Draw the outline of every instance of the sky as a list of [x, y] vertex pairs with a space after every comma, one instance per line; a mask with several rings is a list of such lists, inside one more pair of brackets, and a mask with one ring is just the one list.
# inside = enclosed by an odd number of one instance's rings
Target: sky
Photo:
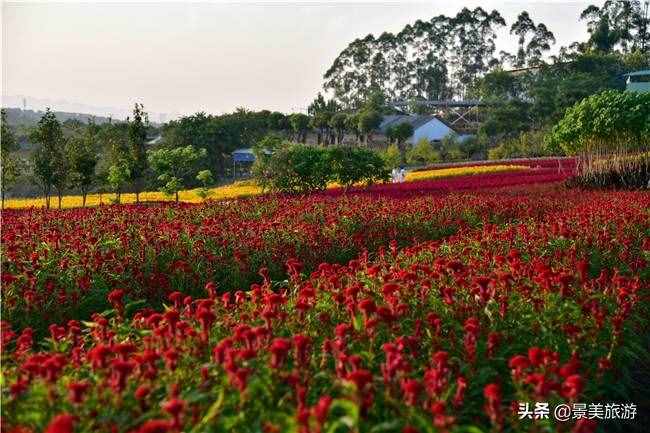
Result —
[[[106, 3], [2, 2], [2, 85], [3, 105], [18, 106], [26, 96], [27, 108], [42, 109], [45, 104], [62, 111], [81, 111], [120, 117], [136, 102], [142, 102], [157, 121], [202, 111], [215, 114], [233, 111], [237, 107], [293, 112], [303, 110], [322, 88], [323, 75], [340, 52], [355, 38], [387, 31], [396, 32], [418, 19], [428, 19], [439, 14], [454, 15], [464, 6], [471, 8], [498, 9], [510, 25], [522, 10], [527, 10], [535, 22], [544, 22], [555, 34], [557, 42], [555, 49], [586, 37], [586, 24], [578, 20], [579, 14], [590, 2], [566, 0], [491, 1], [434, 0], [426, 2], [249, 2], [116, 2]], [[516, 41], [504, 29], [500, 34], [497, 48], [513, 51]]]

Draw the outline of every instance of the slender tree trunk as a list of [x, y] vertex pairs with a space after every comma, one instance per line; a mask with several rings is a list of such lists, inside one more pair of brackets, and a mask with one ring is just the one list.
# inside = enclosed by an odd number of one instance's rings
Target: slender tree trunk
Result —
[[62, 192], [61, 190], [57, 190], [58, 204], [58, 209], [60, 210], [62, 207]]
[[139, 197], [140, 193], [139, 190], [136, 190], [135, 194], [136, 196], [136, 204], [139, 204], [140, 202]]
[[179, 193], [177, 190], [175, 193], [175, 200], [177, 204], [179, 201]]
[[86, 207], [86, 205], [87, 191], [83, 191], [82, 189], [82, 207]]
[[50, 210], [50, 194], [51, 192], [50, 187], [46, 187], [44, 191], [46, 207], [46, 209]]

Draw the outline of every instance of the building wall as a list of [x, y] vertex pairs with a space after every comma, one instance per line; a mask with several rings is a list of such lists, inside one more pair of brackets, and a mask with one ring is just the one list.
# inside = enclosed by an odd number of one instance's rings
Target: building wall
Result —
[[627, 85], [626, 89], [629, 91], [633, 91], [637, 92], [648, 93], [650, 92], [650, 82], [629, 82]]
[[439, 120], [435, 118], [421, 126], [415, 130], [412, 138], [408, 142], [412, 144], [416, 143], [422, 138], [426, 138], [430, 141], [440, 141], [446, 136], [450, 134], [455, 134], [455, 132], [445, 124]]

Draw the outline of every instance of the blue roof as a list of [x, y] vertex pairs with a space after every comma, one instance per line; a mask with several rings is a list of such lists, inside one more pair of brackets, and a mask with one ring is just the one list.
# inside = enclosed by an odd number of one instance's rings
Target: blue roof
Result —
[[251, 148], [243, 148], [233, 151], [232, 154], [233, 160], [236, 162], [254, 162], [255, 160], [255, 156]]

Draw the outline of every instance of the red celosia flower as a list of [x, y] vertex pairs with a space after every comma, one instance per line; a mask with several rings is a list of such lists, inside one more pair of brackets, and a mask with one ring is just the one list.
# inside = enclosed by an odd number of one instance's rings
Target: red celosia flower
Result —
[[72, 403], [78, 404], [83, 401], [83, 396], [88, 388], [90, 383], [83, 381], [81, 382], [72, 382], [68, 384], [69, 398]]
[[401, 386], [404, 398], [405, 403], [410, 406], [414, 406], [417, 404], [418, 398], [422, 388], [422, 386], [420, 382], [414, 379], [406, 379], [402, 381]]
[[579, 395], [583, 388], [583, 380], [581, 376], [577, 374], [573, 374], [565, 379], [562, 385], [561, 392], [564, 397], [570, 400], [575, 399]]
[[56, 415], [44, 430], [44, 433], [73, 433], [73, 429], [75, 417], [67, 413], [61, 413], [63, 414]]
[[291, 341], [287, 339], [283, 338], [275, 338], [270, 345], [269, 350], [272, 354], [270, 363], [272, 368], [276, 369], [281, 368], [288, 353], [291, 348]]
[[180, 418], [185, 406], [185, 402], [177, 398], [172, 398], [162, 404], [163, 410], [168, 413], [173, 417], [173, 422], [172, 426], [175, 428], [180, 429], [181, 425]]
[[485, 386], [483, 393], [486, 400], [485, 409], [486, 413], [494, 425], [500, 428], [502, 422], [501, 403], [501, 390], [499, 384], [492, 383]]
[[315, 417], [318, 423], [322, 426], [325, 422], [327, 420], [329, 409], [333, 400], [330, 396], [322, 396], [315, 405], [312, 409]]
[[142, 424], [142, 426], [136, 431], [139, 433], [168, 433], [173, 427], [171, 422], [167, 420], [149, 420]]

